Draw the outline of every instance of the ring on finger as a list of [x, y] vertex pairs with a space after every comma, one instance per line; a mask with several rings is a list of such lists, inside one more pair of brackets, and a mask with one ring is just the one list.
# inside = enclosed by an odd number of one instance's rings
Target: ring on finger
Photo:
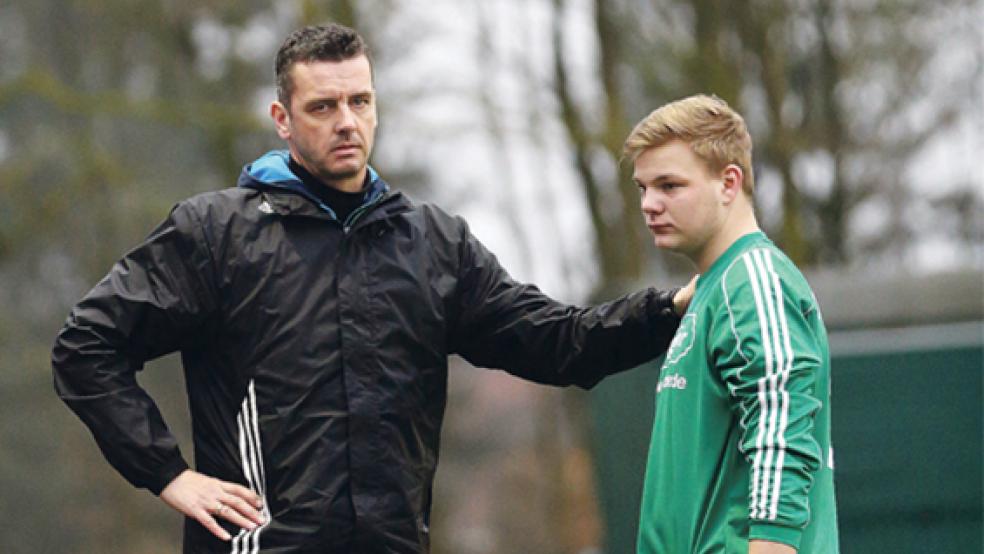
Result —
[[220, 502], [216, 512], [219, 515], [223, 515], [228, 508], [228, 506]]

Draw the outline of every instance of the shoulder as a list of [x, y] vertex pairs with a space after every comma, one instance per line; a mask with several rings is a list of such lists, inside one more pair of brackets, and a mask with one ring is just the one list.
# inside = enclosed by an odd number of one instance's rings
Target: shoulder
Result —
[[437, 225], [461, 226], [465, 221], [459, 216], [450, 213], [438, 205], [431, 202], [411, 202], [414, 211], [421, 217], [431, 223]]
[[200, 225], [207, 227], [225, 226], [236, 220], [256, 220], [268, 214], [263, 210], [261, 205], [263, 201], [262, 193], [256, 190], [237, 187], [201, 193], [181, 201], [173, 208], [172, 217], [182, 217], [198, 221]]
[[412, 225], [418, 228], [429, 249], [441, 258], [448, 260], [459, 267], [484, 267], [495, 261], [493, 256], [472, 233], [466, 220], [459, 215], [454, 214], [435, 204], [427, 202], [422, 202], [413, 206], [406, 216], [412, 220]]
[[249, 204], [255, 203], [261, 195], [260, 191], [239, 187], [235, 187], [200, 193], [179, 202], [176, 208], [190, 211], [200, 214], [218, 211], [240, 211]]
[[446, 240], [457, 241], [468, 233], [468, 225], [462, 217], [450, 213], [441, 207], [431, 202], [417, 202], [408, 199], [410, 207], [405, 216], [412, 219], [429, 235], [436, 235]]
[[802, 307], [816, 303], [807, 280], [799, 269], [782, 250], [770, 242], [762, 241], [751, 245], [737, 256], [722, 275], [719, 286], [727, 301], [746, 302], [749, 306], [768, 303], [780, 300], [784, 303], [794, 301]]

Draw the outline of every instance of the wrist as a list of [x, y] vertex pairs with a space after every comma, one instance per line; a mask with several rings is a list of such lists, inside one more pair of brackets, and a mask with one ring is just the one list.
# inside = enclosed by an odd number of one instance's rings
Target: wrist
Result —
[[180, 455], [164, 464], [159, 471], [157, 480], [149, 484], [147, 488], [154, 494], [159, 496], [164, 489], [176, 478], [185, 471], [189, 469], [187, 462]]

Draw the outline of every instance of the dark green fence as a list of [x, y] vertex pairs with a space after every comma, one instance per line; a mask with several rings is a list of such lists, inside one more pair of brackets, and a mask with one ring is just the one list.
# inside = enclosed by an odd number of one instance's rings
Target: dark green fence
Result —
[[[980, 322], [902, 330], [879, 330], [832, 334], [833, 426], [841, 548], [843, 553], [982, 553], [982, 466], [984, 362]], [[657, 364], [650, 365], [606, 380], [590, 395], [600, 498], [607, 525], [607, 554], [634, 553], [641, 489], [653, 413]]]

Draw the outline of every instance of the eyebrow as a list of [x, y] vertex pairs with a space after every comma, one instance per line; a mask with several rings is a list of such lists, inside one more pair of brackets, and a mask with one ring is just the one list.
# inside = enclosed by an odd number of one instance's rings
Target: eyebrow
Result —
[[645, 186], [648, 184], [654, 184], [658, 183], [662, 181], [671, 180], [682, 180], [682, 177], [675, 174], [669, 173], [665, 173], [656, 176], [648, 181], [648, 183], [644, 182], [633, 176], [632, 180], [639, 186]]
[[359, 91], [348, 94], [343, 93], [319, 95], [312, 98], [304, 103], [307, 105], [314, 103], [329, 101], [337, 101], [342, 97], [348, 97], [348, 98], [364, 96], [374, 96], [374, 90], [370, 89]]

